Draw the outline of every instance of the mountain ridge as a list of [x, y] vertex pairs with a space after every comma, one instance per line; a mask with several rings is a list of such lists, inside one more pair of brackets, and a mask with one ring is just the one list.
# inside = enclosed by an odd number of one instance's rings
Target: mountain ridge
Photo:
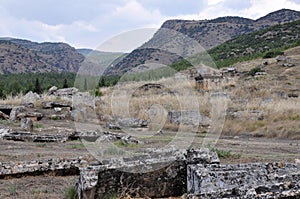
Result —
[[[221, 17], [210, 20], [169, 20], [164, 22], [161, 27], [148, 42], [147, 42], [127, 55], [126, 58], [119, 62], [114, 68], [110, 68], [106, 74], [111, 75], [116, 74], [121, 75], [125, 72], [129, 71], [133, 68], [146, 62], [157, 62], [158, 57], [154, 57], [156, 53], [152, 50], [156, 48], [159, 50], [163, 48], [166, 49], [177, 45], [176, 41], [169, 40], [169, 36], [173, 32], [179, 33], [189, 38], [200, 45], [206, 50], [210, 49], [239, 36], [267, 28], [274, 25], [284, 23], [300, 20], [300, 12], [287, 9], [282, 9], [277, 11], [270, 13], [265, 16], [255, 20], [233, 16]], [[166, 63], [170, 64], [178, 59], [171, 59]], [[182, 50], [179, 55], [180, 57], [186, 53]], [[182, 41], [180, 45], [189, 45], [183, 42]], [[144, 50], [148, 48], [152, 49], [148, 52]], [[143, 53], [136, 52], [138, 51], [143, 51]], [[137, 55], [143, 57], [136, 57]], [[189, 46], [185, 47], [189, 49]]]

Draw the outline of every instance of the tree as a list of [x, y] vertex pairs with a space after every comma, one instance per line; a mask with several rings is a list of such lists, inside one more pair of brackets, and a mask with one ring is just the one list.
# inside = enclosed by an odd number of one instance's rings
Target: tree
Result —
[[43, 93], [42, 92], [42, 91], [39, 80], [37, 77], [35, 83], [34, 92], [35, 92], [39, 94]]
[[66, 78], [64, 79], [63, 88], [68, 88], [68, 86], [69, 88], [68, 83]]
[[99, 83], [99, 87], [104, 87], [105, 85], [105, 81], [103, 76], [101, 77], [100, 78]]
[[84, 82], [84, 91], [85, 91], [89, 90], [87, 88], [87, 79], [85, 77]]
[[3, 99], [5, 96], [4, 92], [4, 88], [2, 84], [0, 82], [0, 99]]

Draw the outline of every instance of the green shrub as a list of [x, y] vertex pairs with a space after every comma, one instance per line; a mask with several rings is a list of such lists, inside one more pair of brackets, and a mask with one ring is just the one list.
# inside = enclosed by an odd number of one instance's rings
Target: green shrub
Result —
[[9, 195], [12, 196], [16, 194], [17, 187], [15, 186], [17, 185], [13, 185], [13, 186], [8, 188]]
[[249, 77], [250, 76], [254, 76], [257, 72], [262, 72], [261, 68], [257, 67], [253, 68], [248, 72]]
[[76, 191], [76, 187], [73, 185], [72, 185], [66, 189], [64, 195], [64, 199], [75, 199], [77, 194]]
[[268, 51], [270, 52], [266, 52], [263, 57], [264, 58], [273, 58], [279, 55], [284, 55], [284, 52], [280, 51]]

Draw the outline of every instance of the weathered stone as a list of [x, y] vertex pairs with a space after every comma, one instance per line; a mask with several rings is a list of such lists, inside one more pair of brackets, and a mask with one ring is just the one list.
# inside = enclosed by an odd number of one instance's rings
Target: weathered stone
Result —
[[19, 119], [18, 118], [17, 116], [26, 109], [24, 108], [26, 107], [20, 106], [15, 106], [17, 107], [13, 107], [10, 113], [10, 119], [11, 121], [15, 121]]
[[25, 112], [18, 114], [17, 117], [18, 119], [27, 118], [31, 118], [36, 121], [42, 120], [41, 119], [45, 116], [41, 113], [37, 112], [26, 112], [24, 113]]
[[171, 123], [177, 124], [177, 125], [181, 124], [190, 125], [194, 125], [196, 126], [200, 124], [209, 124], [210, 121], [208, 117], [201, 115], [199, 111], [188, 110], [185, 110], [181, 111], [170, 111], [168, 114], [168, 121]]
[[79, 181], [77, 184], [77, 191], [80, 198], [103, 198], [108, 197], [111, 192], [118, 194], [120, 196], [124, 194], [130, 195], [136, 197], [146, 197], [155, 198], [175, 196], [181, 196], [186, 193], [186, 185], [187, 165], [191, 163], [209, 163], [212, 159], [210, 151], [206, 149], [192, 150], [187, 151], [183, 150], [179, 150], [173, 147], [162, 149], [146, 149], [144, 155], [126, 158], [113, 159], [109, 161], [103, 161], [97, 165], [89, 165], [84, 167], [80, 167], [80, 176]]
[[23, 95], [22, 102], [23, 103], [34, 103], [38, 100], [42, 98], [41, 97], [39, 94], [35, 93], [34, 93], [31, 91], [29, 91], [24, 97]]
[[113, 123], [109, 122], [106, 122], [106, 128], [113, 130], [120, 130], [121, 128], [117, 125]]
[[68, 101], [43, 101], [41, 104], [42, 108], [45, 109], [50, 109], [58, 107], [58, 108], [69, 107], [71, 108], [72, 107], [72, 103]]
[[285, 63], [281, 66], [288, 67], [294, 67], [296, 65], [293, 63]]
[[9, 118], [10, 117], [1, 111], [0, 112], [0, 119], [4, 120], [8, 120]]
[[53, 86], [48, 90], [47, 95], [54, 95], [55, 93], [58, 89], [56, 86]]
[[56, 90], [55, 95], [58, 96], [72, 96], [78, 92], [78, 89], [74, 87], [70, 88], [68, 88], [60, 89]]
[[37, 134], [26, 132], [15, 132], [11, 131], [7, 133], [5, 133], [2, 137], [2, 139], [7, 140], [19, 141], [38, 142], [64, 142], [68, 140], [68, 135], [59, 135], [61, 134], [55, 135], [56, 134], [51, 135], [41, 134]]
[[117, 122], [118, 126], [123, 127], [128, 127], [135, 128], [146, 127], [148, 125], [148, 121], [136, 118], [119, 118]]
[[196, 197], [203, 198], [222, 198], [226, 197], [243, 198], [265, 198], [262, 196], [270, 196], [267, 198], [276, 198], [281, 195], [283, 196], [287, 192], [292, 192], [300, 197], [300, 167], [292, 164], [272, 163], [257, 163], [255, 164], [222, 165], [189, 165], [187, 171], [188, 180], [187, 184], [189, 193], [191, 194], [189, 198]]
[[33, 123], [32, 119], [28, 118], [22, 118], [21, 121], [21, 129], [29, 131], [33, 131]]
[[248, 120], [262, 120], [264, 119], [265, 113], [263, 111], [259, 110], [249, 110], [243, 111], [233, 110], [229, 109], [227, 112], [227, 116], [238, 119], [243, 120], [247, 119]]
[[10, 130], [11, 129], [0, 128], [0, 138], [2, 138], [6, 135], [9, 134]]
[[6, 176], [30, 175], [42, 175], [47, 172], [52, 171], [50, 172], [54, 172], [55, 175], [75, 175], [79, 173], [78, 167], [79, 167], [81, 159], [73, 159], [69, 160], [61, 159], [57, 158], [57, 159], [42, 160], [30, 161], [23, 161], [25, 162], [18, 161], [17, 163], [13, 162], [1, 162], [0, 165], [0, 179]]
[[58, 114], [54, 114], [50, 116], [50, 119], [55, 120], [65, 120], [66, 119], [66, 115], [62, 114], [56, 115]]

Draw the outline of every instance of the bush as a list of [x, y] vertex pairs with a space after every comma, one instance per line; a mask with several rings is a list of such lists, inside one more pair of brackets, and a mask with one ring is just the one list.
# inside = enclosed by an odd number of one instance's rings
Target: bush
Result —
[[254, 76], [257, 72], [262, 72], [261, 68], [257, 67], [253, 68], [248, 72], [249, 77], [250, 76]]
[[270, 52], [266, 52], [263, 57], [264, 58], [273, 58], [279, 55], [284, 55], [284, 52], [280, 51], [268, 51]]

